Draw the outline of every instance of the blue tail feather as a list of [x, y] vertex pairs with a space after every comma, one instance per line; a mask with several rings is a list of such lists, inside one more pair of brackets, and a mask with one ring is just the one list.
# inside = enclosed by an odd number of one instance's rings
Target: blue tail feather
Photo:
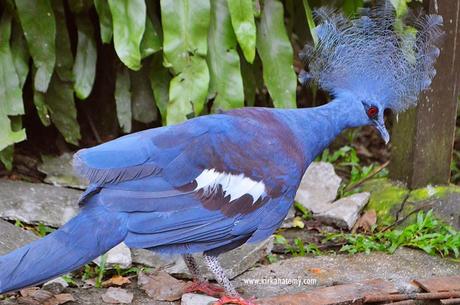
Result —
[[58, 230], [47, 236], [31, 243], [8, 254], [0, 257], [0, 294], [20, 289], [24, 287], [40, 284], [58, 276], [69, 272], [83, 265], [109, 250], [124, 240], [127, 233], [126, 222], [123, 214], [109, 211], [102, 206], [84, 208], [81, 213]]

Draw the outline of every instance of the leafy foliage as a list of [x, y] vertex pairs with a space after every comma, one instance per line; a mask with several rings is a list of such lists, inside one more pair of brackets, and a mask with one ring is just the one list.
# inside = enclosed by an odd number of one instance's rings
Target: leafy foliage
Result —
[[343, 240], [347, 243], [339, 250], [352, 254], [360, 252], [382, 251], [392, 253], [400, 247], [406, 246], [420, 249], [431, 255], [452, 256], [456, 258], [460, 258], [460, 232], [434, 218], [431, 210], [425, 214], [422, 210], [417, 215], [417, 222], [401, 229], [397, 229], [388, 231], [378, 232], [371, 235], [357, 234], [331, 234], [328, 238], [334, 240]]
[[[28, 108], [23, 105], [33, 101], [38, 116], [43, 125], [56, 127], [68, 143], [78, 145], [81, 135], [77, 106], [80, 101], [96, 99], [95, 87], [107, 82], [107, 77], [114, 78], [114, 85], [103, 94], [115, 102], [119, 126], [125, 133], [132, 130], [133, 120], [149, 125], [161, 117], [162, 124], [172, 124], [207, 113], [255, 104], [256, 95], [268, 92], [272, 99], [263, 101], [263, 106], [296, 107], [297, 78], [294, 69], [294, 52], [306, 41], [300, 41], [292, 28], [294, 18], [302, 18], [301, 24], [308, 25], [315, 40], [313, 11], [308, 0], [293, 2], [278, 0], [175, 0], [148, 1], [144, 0], [97, 0], [89, 1], [39, 0], [31, 2], [24, 0], [9, 0], [0, 3], [0, 160], [10, 169], [13, 153], [12, 145], [27, 138], [20, 119]], [[348, 12], [356, 11], [364, 2], [360, 0], [333, 1]], [[113, 71], [101, 73], [98, 68], [107, 56], [112, 56]], [[410, 0], [394, 0], [394, 5], [404, 10], [404, 4]], [[311, 1], [316, 5], [327, 2]]]

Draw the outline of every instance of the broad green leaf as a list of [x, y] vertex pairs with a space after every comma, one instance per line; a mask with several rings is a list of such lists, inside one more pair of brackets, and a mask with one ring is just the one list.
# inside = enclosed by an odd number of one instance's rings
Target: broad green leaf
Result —
[[9, 14], [4, 13], [0, 20], [0, 102], [2, 105], [3, 111], [0, 116], [0, 120], [5, 120], [9, 122], [7, 115], [13, 115], [24, 114], [24, 108], [22, 98], [22, 92], [17, 72], [14, 65], [13, 56], [10, 47], [10, 43], [12, 18]]
[[29, 60], [30, 56], [28, 52], [27, 45], [23, 33], [22, 29], [19, 23], [13, 22], [11, 42], [11, 52], [13, 57], [13, 61], [18, 78], [19, 82], [19, 87], [22, 89], [26, 80], [29, 70]]
[[78, 34], [78, 39], [77, 52], [73, 69], [74, 81], [74, 89], [77, 97], [82, 100], [87, 98], [90, 94], [94, 83], [96, 71], [97, 50], [92, 24], [87, 15], [79, 15], [76, 17]]
[[410, 0], [390, 0], [391, 3], [395, 9], [397, 18], [398, 18], [402, 17], [406, 15], [408, 11], [408, 6], [407, 4], [412, 1]]
[[172, 67], [176, 74], [181, 72], [189, 65], [191, 54], [196, 55], [206, 56], [207, 52], [207, 39], [210, 17], [210, 0], [161, 0], [161, 8], [163, 35], [163, 46], [165, 62], [168, 62], [168, 67]]
[[257, 50], [263, 63], [263, 77], [275, 107], [284, 108], [292, 108], [296, 107], [296, 90], [297, 80], [293, 65], [293, 51], [284, 26], [284, 22], [283, 5], [277, 0], [265, 0], [263, 9], [260, 21], [258, 22], [257, 45]]
[[109, 6], [107, 0], [94, 0], [94, 4], [97, 12], [100, 26], [100, 34], [102, 42], [107, 44], [111, 42], [112, 38], [112, 18]]
[[230, 12], [231, 20], [236, 37], [246, 59], [249, 63], [253, 62], [255, 56], [256, 40], [256, 27], [254, 17], [253, 5], [252, 0], [228, 0], [228, 7]]
[[21, 142], [22, 141], [26, 139], [26, 136], [25, 129], [22, 129], [18, 131], [12, 131], [11, 128], [10, 119], [5, 115], [1, 112], [3, 110], [0, 110], [0, 150], [2, 150], [15, 143]]
[[51, 80], [49, 88], [45, 96], [45, 101], [49, 110], [49, 114], [53, 123], [64, 137], [67, 142], [78, 146], [78, 140], [81, 138], [79, 125], [77, 119], [77, 111], [75, 106], [73, 90], [71, 82], [62, 81], [55, 72]]
[[141, 57], [140, 46], [145, 29], [146, 11], [145, 0], [109, 0], [109, 4], [113, 22], [113, 28], [114, 44], [116, 52], [121, 61], [128, 67], [133, 70], [139, 70], [141, 67]]
[[36, 90], [34, 90], [33, 99], [34, 104], [37, 111], [38, 117], [39, 115], [40, 120], [44, 126], [48, 126], [51, 124], [49, 111], [47, 106], [45, 102], [45, 94]]
[[13, 167], [13, 159], [14, 149], [14, 145], [11, 145], [7, 147], [0, 151], [0, 161], [5, 167], [7, 171], [11, 171]]
[[34, 78], [34, 88], [41, 92], [46, 92], [53, 73], [56, 58], [55, 49], [56, 26], [54, 13], [51, 7], [50, 0], [37, 0], [33, 1], [25, 0], [15, 0], [18, 14], [28, 46], [29, 52], [33, 59], [34, 65], [37, 69]]
[[243, 83], [240, 68], [240, 62], [239, 55], [236, 49], [237, 45], [237, 41], [234, 34], [227, 5], [227, 0], [212, 0], [211, 5], [211, 18], [208, 39], [208, 63], [210, 74], [210, 80], [209, 93], [216, 96], [213, 103], [213, 111], [230, 109], [244, 106], [244, 96]]
[[119, 125], [125, 133], [131, 132], [132, 113], [131, 108], [131, 103], [130, 80], [129, 72], [124, 66], [120, 66], [117, 70], [115, 90], [115, 96], [117, 115]]
[[158, 115], [157, 108], [155, 107], [155, 103], [151, 86], [149, 78], [149, 68], [148, 63], [138, 71], [131, 71], [130, 74], [131, 89], [132, 115], [134, 120], [144, 123], [149, 123], [157, 119]]
[[199, 115], [202, 111], [207, 97], [209, 81], [209, 72], [205, 59], [196, 56], [192, 56], [189, 64], [185, 67], [183, 71], [171, 80], [169, 92], [170, 101], [167, 107], [167, 124], [170, 125], [182, 122], [191, 117]]
[[[306, 16], [307, 20], [307, 24], [308, 24], [313, 41], [315, 45], [318, 43], [318, 37], [316, 31], [316, 27], [312, 11], [310, 6], [308, 2], [310, 0], [303, 0], [303, 3]], [[351, 0], [353, 1], [355, 0]]]
[[[7, 147], [0, 151], [0, 162], [4, 164], [5, 168], [9, 171], [11, 171], [13, 167], [13, 163], [14, 145], [11, 145]], [[22, 128], [22, 118], [19, 114], [18, 116], [12, 116], [10, 117], [11, 123], [11, 130], [14, 132], [20, 132], [24, 131]]]
[[59, 77], [64, 81], [73, 81], [73, 72], [72, 72], [74, 61], [73, 55], [71, 49], [70, 38], [68, 33], [66, 20], [64, 8], [63, 4], [61, 0], [52, 0], [53, 9], [55, 13], [56, 25], [57, 25], [56, 32], [56, 43], [58, 47], [56, 49], [56, 65], [55, 69]]
[[166, 124], [167, 111], [167, 107], [169, 100], [169, 86], [171, 78], [171, 75], [168, 70], [163, 66], [162, 61], [163, 59], [162, 54], [156, 53], [152, 58], [150, 66], [150, 71], [149, 75], [152, 88], [156, 104], [160, 112], [162, 118], [163, 124]]
[[260, 0], [251, 0], [253, 1], [253, 5], [254, 17], [259, 18], [261, 14], [261, 7]]
[[141, 50], [141, 55], [142, 59], [160, 50], [162, 46], [160, 37], [153, 25], [153, 24], [151, 20], [147, 14], [144, 36], [143, 36], [140, 48]]

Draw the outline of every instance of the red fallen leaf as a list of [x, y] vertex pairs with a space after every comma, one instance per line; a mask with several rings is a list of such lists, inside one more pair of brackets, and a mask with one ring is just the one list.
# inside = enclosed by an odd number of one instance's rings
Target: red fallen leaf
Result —
[[311, 268], [308, 270], [312, 273], [317, 274], [322, 273], [322, 270], [319, 268]]
[[355, 224], [352, 229], [352, 233], [354, 233], [358, 231], [366, 232], [370, 232], [372, 230], [372, 226], [376, 225], [377, 219], [377, 215], [375, 210], [368, 210], [361, 216]]
[[108, 280], [107, 280], [102, 283], [102, 287], [121, 286], [128, 284], [132, 283], [131, 282], [129, 278], [117, 275], [114, 276]]

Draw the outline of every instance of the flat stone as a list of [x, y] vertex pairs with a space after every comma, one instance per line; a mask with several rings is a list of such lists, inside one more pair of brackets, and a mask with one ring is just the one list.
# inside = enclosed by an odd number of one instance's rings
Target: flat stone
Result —
[[171, 274], [177, 274], [181, 272], [186, 272], [180, 277], [185, 278], [191, 277], [186, 268], [185, 262], [183, 260], [181, 255], [164, 255], [155, 253], [149, 250], [143, 249], [131, 249], [132, 253], [132, 259], [133, 263], [139, 264], [159, 270], [163, 270]]
[[326, 210], [330, 207], [330, 203], [335, 200], [341, 182], [341, 178], [336, 175], [332, 164], [325, 162], [313, 162], [306, 171], [303, 177], [296, 195], [295, 200], [314, 213], [319, 213], [322, 211]]
[[33, 224], [43, 223], [43, 224], [54, 227], [60, 227], [78, 213], [78, 207], [77, 202], [80, 196], [81, 192], [76, 190], [52, 186], [44, 184], [23, 182], [21, 181], [13, 181], [5, 179], [0, 179], [0, 218], [15, 220], [19, 220], [26, 223]]
[[115, 304], [128, 304], [132, 303], [134, 297], [133, 293], [121, 288], [119, 288], [109, 287], [106, 292], [101, 296], [104, 303]]
[[72, 163], [73, 154], [69, 153], [65, 153], [60, 156], [52, 156], [42, 155], [42, 163], [37, 167], [40, 172], [46, 174], [45, 182], [56, 186], [60, 186], [84, 189], [88, 186], [88, 181], [76, 175], [73, 170]]
[[144, 290], [150, 297], [160, 301], [173, 301], [180, 300], [185, 288], [186, 284], [185, 282], [176, 279], [165, 272], [159, 272], [155, 274], [149, 274], [139, 273], [138, 281], [140, 288]]
[[342, 198], [330, 204], [330, 208], [313, 216], [317, 219], [327, 224], [335, 225], [341, 228], [350, 230], [354, 225], [358, 219], [361, 211], [368, 202], [370, 197], [370, 193], [366, 192], [355, 194], [350, 196]]
[[32, 233], [16, 226], [4, 220], [0, 219], [0, 255], [3, 255], [14, 250], [23, 246], [39, 238]]
[[[232, 279], [246, 271], [255, 265], [259, 261], [270, 253], [273, 247], [273, 239], [272, 237], [260, 243], [254, 244], [245, 244], [231, 251], [224, 253], [219, 256], [219, 260], [228, 277]], [[177, 255], [166, 256], [154, 253], [150, 251], [137, 249], [133, 251], [133, 262], [141, 264], [164, 271], [178, 278], [191, 279], [192, 277], [181, 256]], [[194, 255], [200, 268], [200, 272], [205, 275], [208, 279], [214, 279], [213, 274], [209, 272], [201, 256], [202, 255]]]
[[310, 292], [276, 296], [264, 299], [260, 299], [256, 302], [261, 305], [302, 305], [307, 304], [311, 305], [348, 304], [362, 304], [366, 295], [379, 293], [386, 294], [397, 293], [397, 291], [391, 283], [379, 279], [373, 280], [363, 281], [358, 283], [348, 284], [322, 288], [311, 291]]
[[214, 304], [218, 299], [216, 298], [200, 294], [187, 293], [182, 296], [181, 301], [181, 305], [205, 305]]
[[[284, 294], [305, 292], [321, 287], [326, 287], [339, 284], [348, 284], [378, 278], [389, 281], [401, 292], [411, 292], [415, 289], [411, 283], [412, 279], [424, 279], [439, 276], [448, 276], [460, 274], [460, 264], [438, 257], [429, 255], [421, 251], [407, 248], [401, 248], [391, 255], [379, 252], [373, 252], [368, 255], [362, 253], [352, 255], [338, 254], [312, 257], [298, 257], [285, 260], [269, 265], [258, 267], [241, 275], [233, 281], [235, 285], [245, 292], [246, 297], [254, 295], [260, 298]], [[284, 279], [301, 279], [301, 285], [290, 284], [286, 281], [279, 282]], [[271, 284], [269, 279], [275, 279], [279, 281]], [[261, 279], [265, 279], [265, 283], [260, 283]]]
[[[129, 268], [132, 264], [132, 259], [131, 250], [122, 242], [110, 250], [106, 254], [106, 267], [110, 269], [117, 265], [124, 269]], [[101, 265], [101, 256], [94, 260], [97, 265]]]

